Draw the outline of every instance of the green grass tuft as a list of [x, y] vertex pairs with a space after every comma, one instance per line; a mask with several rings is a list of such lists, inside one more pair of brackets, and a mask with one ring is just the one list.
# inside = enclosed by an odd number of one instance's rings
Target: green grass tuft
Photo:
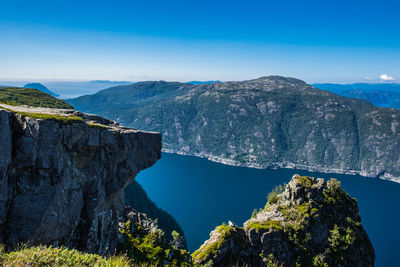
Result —
[[44, 246], [28, 247], [24, 246], [17, 250], [12, 252], [6, 253], [0, 247], [0, 265], [3, 266], [107, 266], [111, 267], [115, 266], [119, 266], [123, 267], [132, 265], [131, 261], [125, 256], [113, 256], [105, 258], [95, 254], [83, 253], [73, 249], [68, 249], [64, 247], [57, 248]]
[[272, 221], [268, 221], [258, 222], [256, 221], [248, 223], [246, 226], [246, 228], [251, 229], [256, 229], [257, 233], [259, 230], [270, 229], [281, 230], [283, 229], [281, 223], [278, 221], [274, 221], [270, 220]]
[[88, 125], [94, 128], [105, 129], [106, 129], [108, 128], [104, 125], [96, 123], [88, 123]]
[[220, 234], [219, 239], [220, 240], [211, 243], [206, 246], [201, 247], [192, 254], [192, 259], [196, 262], [202, 261], [210, 257], [210, 255], [213, 255], [213, 257], [217, 254], [220, 247], [225, 243], [227, 239], [230, 235], [233, 229], [224, 223], [221, 225], [216, 227], [216, 231]]
[[15, 111], [11, 109], [0, 107], [0, 109], [2, 109], [10, 111], [15, 113], [21, 116], [27, 117], [35, 119], [46, 120], [52, 120], [60, 122], [65, 124], [69, 123], [80, 122], [84, 122], [83, 118], [73, 115], [62, 116], [60, 115], [55, 114], [35, 113], [23, 112]]
[[64, 116], [51, 114], [35, 113], [19, 112], [15, 112], [18, 114], [22, 116], [31, 118], [35, 119], [46, 120], [52, 120], [66, 124], [69, 123], [79, 122], [83, 122], [84, 120], [80, 117], [74, 115], [70, 116]]

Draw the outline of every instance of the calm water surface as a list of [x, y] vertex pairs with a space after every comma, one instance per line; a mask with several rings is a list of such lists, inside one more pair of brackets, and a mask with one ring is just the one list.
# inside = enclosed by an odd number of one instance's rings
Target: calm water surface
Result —
[[400, 238], [400, 184], [392, 182], [358, 176], [317, 173], [290, 169], [270, 170], [262, 170], [229, 166], [194, 157], [163, 153], [162, 159], [157, 162], [154, 166], [142, 172], [137, 176], [137, 180], [144, 188], [152, 200], [159, 206], [174, 216], [183, 229], [187, 238], [189, 249], [194, 252], [209, 236], [210, 231], [223, 222], [230, 220], [240, 225], [250, 217], [253, 209], [264, 207], [267, 195], [275, 186], [289, 181], [294, 173], [316, 177], [327, 178], [334, 177], [342, 182], [342, 186], [352, 197], [356, 197], [358, 202], [363, 224], [373, 244], [376, 254], [376, 266], [400, 266], [400, 254], [399, 250]]

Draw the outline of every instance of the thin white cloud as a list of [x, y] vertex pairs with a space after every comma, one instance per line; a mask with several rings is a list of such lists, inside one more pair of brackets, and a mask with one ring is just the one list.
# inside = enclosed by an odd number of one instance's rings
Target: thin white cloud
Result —
[[395, 80], [392, 76], [385, 74], [383, 74], [379, 76], [381, 80], [386, 81], [393, 81]]

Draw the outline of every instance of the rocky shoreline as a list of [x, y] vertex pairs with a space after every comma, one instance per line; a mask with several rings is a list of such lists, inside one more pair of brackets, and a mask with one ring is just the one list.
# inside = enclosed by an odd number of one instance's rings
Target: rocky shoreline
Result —
[[334, 169], [312, 166], [310, 166], [292, 163], [276, 163], [272, 166], [262, 165], [255, 163], [246, 163], [238, 162], [233, 160], [220, 157], [203, 153], [193, 153], [180, 151], [171, 149], [163, 148], [161, 152], [166, 153], [175, 154], [187, 156], [192, 156], [206, 159], [213, 162], [220, 163], [226, 165], [240, 167], [259, 169], [279, 169], [283, 168], [290, 169], [295, 169], [313, 172], [328, 173], [342, 174], [349, 175], [359, 175], [365, 177], [365, 178], [380, 179], [397, 183], [400, 183], [400, 177], [396, 177], [392, 175], [388, 174], [384, 174], [380, 176], [375, 176], [361, 171], [355, 170]]

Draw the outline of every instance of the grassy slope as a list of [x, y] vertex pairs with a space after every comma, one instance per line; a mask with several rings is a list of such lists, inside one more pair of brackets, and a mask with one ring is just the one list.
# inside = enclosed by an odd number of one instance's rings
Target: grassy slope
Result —
[[35, 89], [24, 88], [8, 87], [0, 87], [0, 103], [2, 103], [15, 106], [20, 105], [27, 105], [37, 107], [55, 108], [66, 109], [73, 109], [73, 107], [62, 100], [53, 97], [47, 94]]
[[95, 254], [83, 253], [73, 249], [68, 249], [63, 247], [59, 248], [47, 247], [48, 246], [27, 247], [23, 247], [11, 252], [5, 252], [4, 247], [0, 247], [0, 265], [3, 266], [111, 266], [118, 266], [122, 267], [127, 266], [132, 266], [131, 262], [126, 256], [114, 256], [107, 258], [96, 255]]

